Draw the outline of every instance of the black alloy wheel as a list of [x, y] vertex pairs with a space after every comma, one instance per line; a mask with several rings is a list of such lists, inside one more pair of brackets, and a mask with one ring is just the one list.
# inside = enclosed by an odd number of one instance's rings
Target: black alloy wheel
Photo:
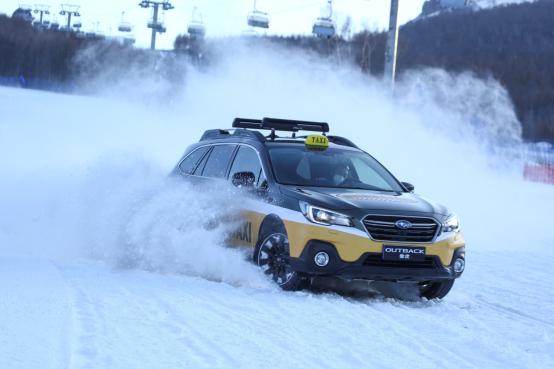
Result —
[[291, 268], [289, 260], [289, 241], [287, 235], [283, 233], [273, 233], [268, 236], [259, 243], [255, 255], [255, 260], [266, 275], [271, 276], [274, 282], [278, 284], [282, 289], [292, 291], [302, 289], [305, 278], [301, 276]]

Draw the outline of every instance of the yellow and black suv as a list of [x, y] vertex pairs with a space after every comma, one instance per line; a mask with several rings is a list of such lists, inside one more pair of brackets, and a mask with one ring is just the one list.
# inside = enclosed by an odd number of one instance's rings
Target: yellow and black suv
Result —
[[[399, 181], [379, 162], [348, 139], [328, 134], [329, 126], [325, 123], [265, 118], [260, 120], [236, 118], [233, 123], [233, 129], [218, 129], [206, 131], [199, 142], [189, 147], [172, 173], [200, 183], [217, 179], [241, 188], [256, 198], [240, 215], [243, 226], [229, 237], [233, 245], [252, 248], [254, 262], [284, 290], [295, 290], [305, 287], [315, 277], [331, 277], [349, 281], [360, 280], [394, 282], [411, 284], [420, 296], [431, 299], [444, 297], [451, 289], [455, 279], [462, 275], [465, 265], [465, 241], [460, 231], [458, 218], [446, 208], [417, 195], [412, 184]], [[298, 132], [313, 133], [302, 136]]]

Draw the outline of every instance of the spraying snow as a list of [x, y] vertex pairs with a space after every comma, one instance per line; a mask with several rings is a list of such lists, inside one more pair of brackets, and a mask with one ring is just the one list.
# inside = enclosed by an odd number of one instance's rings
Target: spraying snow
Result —
[[[554, 334], [552, 280], [549, 260], [554, 257], [554, 238], [548, 231], [554, 191], [550, 186], [524, 182], [518, 156], [521, 132], [506, 92], [494, 81], [482, 81], [470, 75], [449, 75], [440, 71], [417, 71], [403, 78], [392, 95], [381, 82], [363, 75], [347, 65], [332, 66], [291, 50], [239, 48], [224, 60], [203, 73], [186, 66], [186, 83], [176, 91], [170, 104], [138, 104], [137, 96], [148, 97], [149, 84], [121, 76], [109, 98], [69, 96], [0, 88], [0, 165], [3, 180], [0, 184], [0, 297], [0, 366], [13, 368], [52, 367], [88, 368], [257, 367], [263, 364], [275, 367], [443, 367], [455, 361], [458, 367], [551, 367], [554, 363], [552, 338]], [[167, 175], [188, 144], [195, 142], [206, 128], [227, 128], [234, 116], [274, 117], [330, 121], [332, 132], [350, 138], [377, 157], [401, 179], [414, 183], [417, 191], [448, 205], [460, 215], [468, 246], [468, 270], [444, 302], [403, 303], [379, 298], [358, 300], [325, 294], [283, 293], [269, 285], [241, 252], [221, 246], [231, 223], [212, 223], [212, 217], [223, 209], [233, 212], [244, 199], [221, 189], [199, 189], [167, 179]], [[130, 101], [121, 94], [127, 89], [134, 92]], [[46, 350], [39, 342], [51, 342]]]

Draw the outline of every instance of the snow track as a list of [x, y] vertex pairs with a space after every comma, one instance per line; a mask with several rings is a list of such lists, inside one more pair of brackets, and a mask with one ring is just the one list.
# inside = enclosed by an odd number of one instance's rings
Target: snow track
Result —
[[[398, 368], [410, 363], [411, 368], [447, 367], [454, 364], [458, 368], [548, 368], [554, 366], [554, 318], [542, 315], [524, 301], [534, 301], [537, 291], [526, 284], [525, 280], [513, 279], [509, 287], [519, 292], [517, 296], [490, 291], [471, 292], [472, 276], [458, 284], [455, 291], [443, 302], [402, 302], [378, 297], [354, 298], [325, 293], [285, 293], [273, 288], [256, 288], [236, 287], [195, 277], [176, 276], [130, 270], [115, 270], [102, 263], [84, 261], [70, 264], [35, 261], [10, 260], [0, 267], [3, 276], [9, 275], [14, 289], [6, 290], [6, 284], [2, 285], [1, 316], [11, 316], [14, 328], [2, 347], [1, 366], [19, 369], [36, 367], [81, 369], [92, 368], [256, 368], [263, 366], [278, 368]], [[542, 308], [552, 311], [553, 292], [546, 292], [541, 301]], [[21, 275], [31, 268], [34, 272], [32, 278]]]

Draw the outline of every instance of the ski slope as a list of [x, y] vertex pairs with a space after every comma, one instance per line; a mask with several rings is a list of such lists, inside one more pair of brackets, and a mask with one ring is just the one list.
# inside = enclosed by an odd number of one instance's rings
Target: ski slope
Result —
[[[207, 72], [188, 71], [187, 82], [168, 105], [149, 99], [150, 81], [117, 81], [97, 97], [68, 96], [0, 87], [0, 206], [0, 368], [262, 368], [446, 368], [554, 368], [554, 297], [551, 264], [554, 259], [554, 239], [550, 226], [554, 187], [523, 181], [517, 155], [519, 128], [506, 94], [494, 81], [482, 81], [468, 75], [451, 76], [439, 71], [419, 71], [400, 82], [394, 99], [377, 80], [367, 79], [346, 67], [332, 68], [299, 54], [283, 60], [267, 50], [254, 58], [237, 56]], [[197, 140], [204, 128], [227, 127], [234, 116], [272, 116], [330, 121], [333, 132], [353, 138], [358, 145], [371, 152], [403, 180], [414, 182], [417, 191], [448, 205], [460, 215], [467, 242], [468, 269], [444, 301], [403, 302], [378, 296], [355, 297], [313, 292], [286, 293], [275, 288], [247, 260], [243, 253], [221, 247], [226, 227], [204, 228], [214, 212], [237, 209], [243, 199], [207, 187], [201, 192], [167, 180], [165, 176], [187, 145]]]

